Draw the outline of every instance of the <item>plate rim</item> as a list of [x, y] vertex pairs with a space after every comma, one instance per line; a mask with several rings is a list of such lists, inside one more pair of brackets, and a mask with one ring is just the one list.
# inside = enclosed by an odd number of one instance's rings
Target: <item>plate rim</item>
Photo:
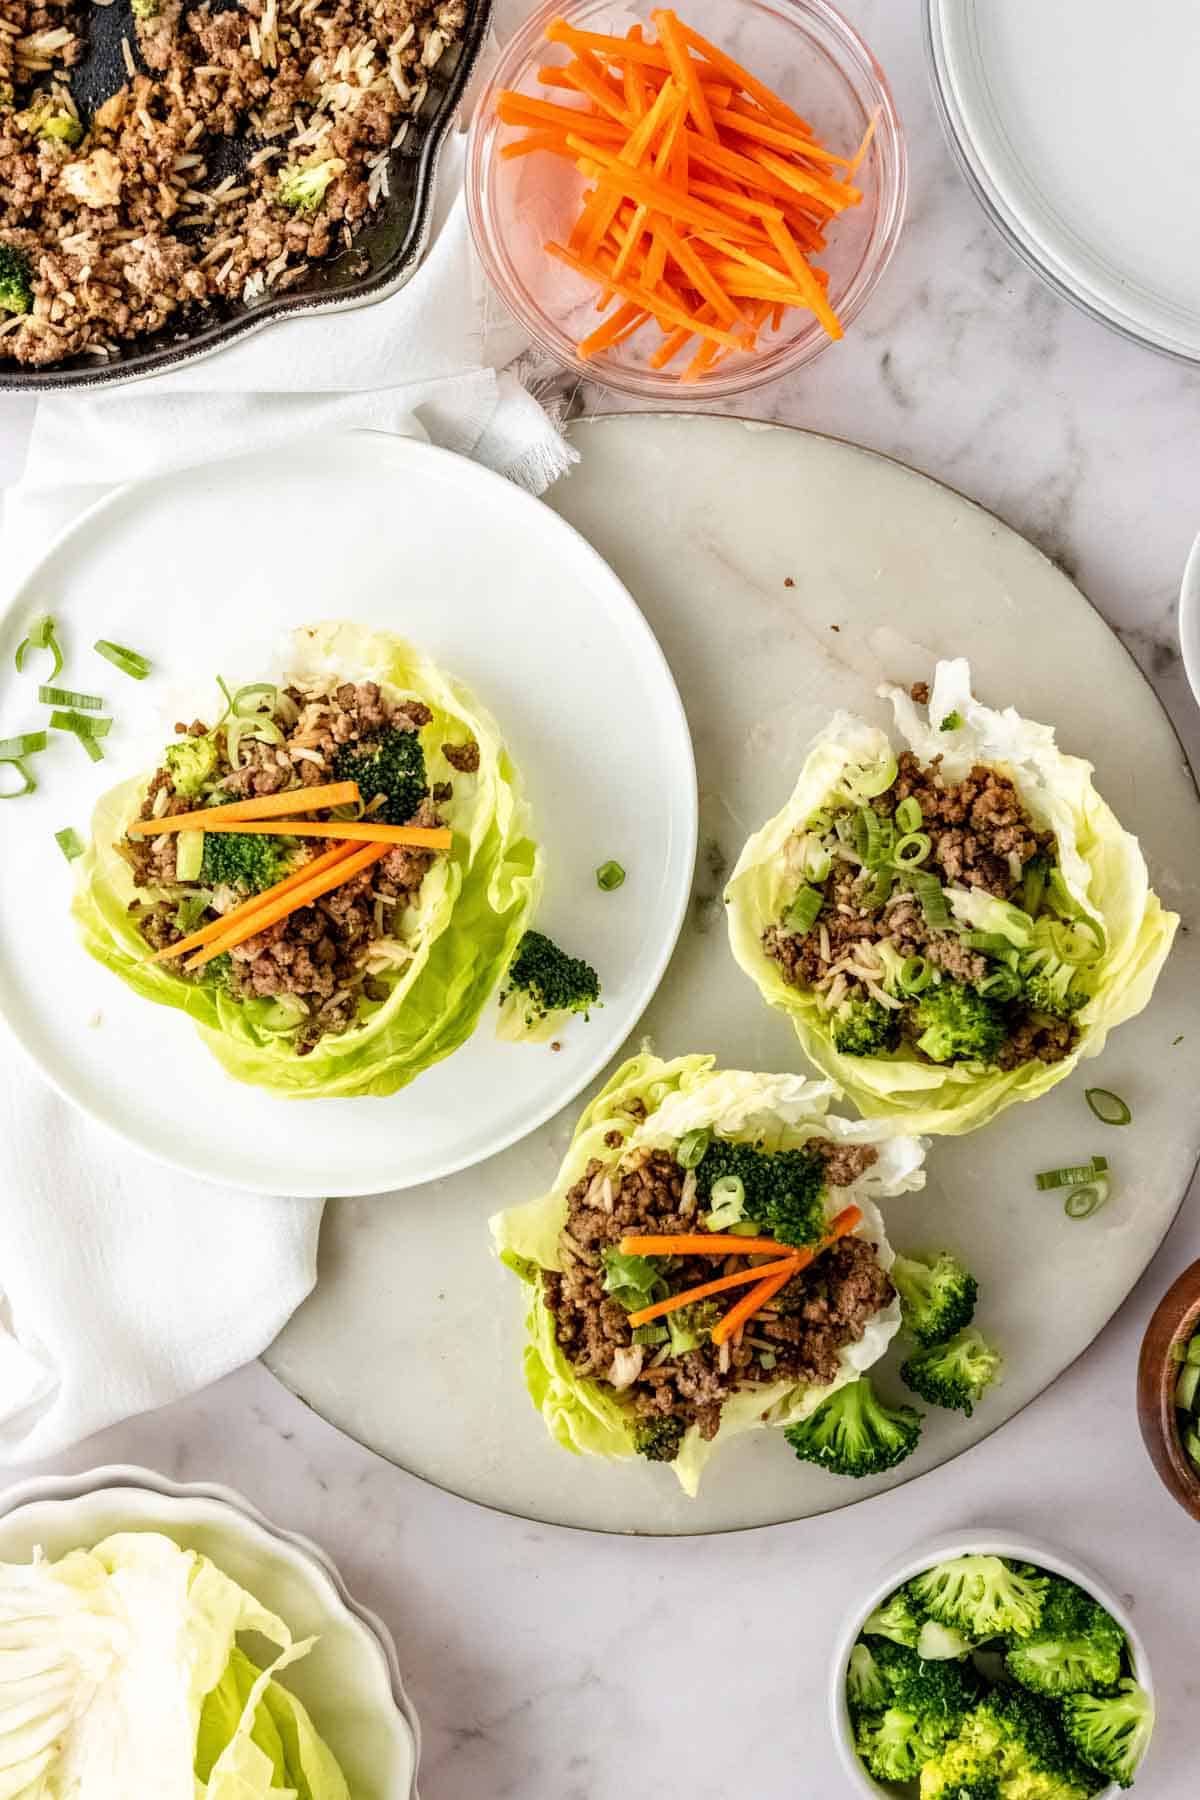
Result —
[[407, 1731], [412, 1761], [409, 1789], [411, 1800], [416, 1800], [422, 1749], [422, 1733], [418, 1714], [404, 1686], [397, 1647], [388, 1627], [378, 1614], [351, 1594], [335, 1562], [325, 1550], [306, 1535], [275, 1523], [237, 1489], [216, 1481], [180, 1481], [145, 1466], [121, 1463], [99, 1465], [73, 1474], [29, 1476], [0, 1490], [0, 1521], [26, 1506], [38, 1504], [67, 1504], [107, 1492], [127, 1490], [149, 1493], [171, 1502], [205, 1501], [230, 1513], [253, 1532], [282, 1544], [332, 1590], [333, 1604], [339, 1606], [359, 1632], [368, 1653], [379, 1658], [385, 1670], [396, 1712]]
[[[1163, 1228], [1113, 1312], [1048, 1382], [1009, 1415], [937, 1464], [875, 1494], [857, 1496], [852, 1493], [816, 1514], [772, 1521], [666, 1532], [565, 1522], [518, 1511], [464, 1493], [391, 1458], [383, 1450], [322, 1413], [275, 1368], [268, 1345], [258, 1359], [277, 1383], [309, 1414], [405, 1476], [454, 1499], [496, 1515], [538, 1525], [542, 1529], [607, 1538], [638, 1538], [653, 1542], [692, 1541], [803, 1527], [854, 1507], [885, 1504], [895, 1492], [926, 1482], [991, 1440], [999, 1432], [1023, 1416], [1081, 1363], [1132, 1297], [1162, 1249], [1177, 1222], [1200, 1171], [1198, 1155]], [[718, 420], [765, 432], [780, 432], [832, 444], [896, 468], [904, 475], [942, 489], [1021, 541], [1027, 551], [1069, 585], [1106, 629], [1154, 700], [1170, 732], [1196, 803], [1200, 808], [1200, 784], [1172, 715], [1129, 647], [1085, 591], [1043, 549], [999, 513], [944, 480], [896, 456], [830, 432], [745, 415], [688, 408], [594, 413], [569, 421], [568, 430], [621, 420]]]
[[926, 0], [922, 10], [925, 57], [935, 109], [947, 143], [960, 170], [986, 217], [1021, 260], [1052, 290], [1086, 316], [1130, 342], [1191, 368], [1200, 364], [1200, 325], [1196, 349], [1190, 350], [1164, 338], [1151, 327], [1139, 330], [1131, 321], [1105, 306], [1097, 295], [1071, 283], [1044, 259], [1031, 236], [1021, 231], [1010, 215], [1012, 210], [997, 183], [989, 175], [962, 118], [962, 109], [943, 69], [939, 37], [945, 0]]
[[[624, 608], [630, 625], [640, 637], [640, 653], [663, 682], [663, 697], [670, 708], [669, 731], [678, 738], [683, 866], [685, 870], [666, 931], [631, 1004], [628, 1024], [615, 1045], [586, 1055], [552, 1101], [497, 1137], [483, 1153], [452, 1156], [430, 1171], [393, 1180], [382, 1186], [374, 1182], [331, 1188], [314, 1182], [282, 1186], [216, 1174], [162, 1150], [149, 1148], [134, 1133], [106, 1117], [95, 1102], [82, 1098], [51, 1068], [17, 1030], [5, 1004], [5, 985], [0, 980], [0, 1026], [54, 1093], [102, 1129], [152, 1162], [214, 1185], [268, 1197], [302, 1199], [355, 1198], [404, 1193], [485, 1162], [518, 1144], [572, 1103], [595, 1080], [635, 1030], [661, 984], [687, 918], [699, 839], [699, 792], [694, 747], [686, 709], [668, 660], [634, 595], [584, 535], [537, 496], [479, 462], [419, 438], [368, 428], [329, 433], [325, 441], [333, 447], [346, 440], [371, 439], [379, 454], [447, 464], [509, 501], [528, 516], [550, 521], [548, 530], [569, 537], [584, 563], [600, 571], [610, 587], [615, 607]], [[40, 572], [107, 513], [129, 503], [140, 488], [163, 487], [204, 479], [207, 472], [230, 463], [262, 460], [254, 454], [193, 464], [141, 483], [123, 483], [98, 499], [67, 524], [32, 564], [19, 569], [14, 585], [0, 587], [0, 627], [36, 593]], [[273, 460], [309, 451], [308, 440], [286, 445], [272, 453]]]

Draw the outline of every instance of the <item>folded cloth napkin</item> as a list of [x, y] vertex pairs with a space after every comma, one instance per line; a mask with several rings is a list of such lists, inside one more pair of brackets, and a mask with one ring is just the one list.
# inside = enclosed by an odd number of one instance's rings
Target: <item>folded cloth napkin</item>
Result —
[[[0, 1464], [52, 1455], [101, 1427], [192, 1392], [256, 1356], [313, 1286], [322, 1203], [223, 1192], [148, 1162], [64, 1107], [9, 1045], [0, 1046]], [[393, 298], [359, 311], [287, 322], [178, 374], [115, 393], [44, 401], [38, 407], [25, 474], [6, 497], [3, 567], [10, 580], [75, 515], [114, 485], [233, 455], [270, 450], [318, 430], [367, 428], [420, 436], [474, 458], [539, 493], [575, 459], [550, 418], [514, 376], [497, 371], [523, 347], [509, 325], [489, 317], [483, 281], [471, 253], [461, 192], [462, 147], [453, 140], [443, 153], [432, 244], [417, 275]]]

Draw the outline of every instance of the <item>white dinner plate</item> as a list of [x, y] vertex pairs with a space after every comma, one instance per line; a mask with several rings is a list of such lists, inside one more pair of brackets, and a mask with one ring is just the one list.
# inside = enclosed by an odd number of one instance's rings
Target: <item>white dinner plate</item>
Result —
[[180, 1484], [149, 1470], [120, 1464], [70, 1476], [32, 1478], [0, 1494], [0, 1561], [28, 1562], [37, 1546], [55, 1561], [76, 1548], [90, 1548], [116, 1532], [153, 1530], [203, 1555], [285, 1621], [296, 1639], [317, 1638], [312, 1652], [287, 1668], [281, 1682], [301, 1700], [334, 1754], [356, 1800], [415, 1800], [420, 1737], [416, 1715], [403, 1687], [395, 1646], [383, 1622], [349, 1595], [336, 1568], [322, 1550], [303, 1537], [273, 1525], [241, 1495], [216, 1484]]
[[[0, 809], [0, 1014], [63, 1095], [147, 1153], [199, 1176], [253, 1190], [301, 1195], [360, 1194], [407, 1187], [470, 1165], [528, 1133], [582, 1089], [628, 1034], [656, 988], [681, 927], [694, 865], [697, 807], [690, 733], [673, 679], [652, 633], [626, 590], [593, 549], [546, 506], [479, 466], [414, 441], [361, 433], [286, 452], [178, 473], [105, 500], [53, 546], [0, 616], [0, 736], [43, 723], [33, 678], [13, 673], [14, 649], [35, 609], [53, 612], [68, 660], [60, 682], [103, 694], [118, 720], [95, 767], [65, 734], [34, 761], [38, 792]], [[85, 832], [96, 797], [120, 778], [154, 766], [175, 720], [211, 713], [217, 673], [246, 681], [276, 670], [290, 629], [334, 616], [398, 632], [464, 680], [496, 716], [526, 783], [548, 871], [538, 924], [600, 971], [604, 1004], [563, 1031], [561, 1049], [497, 1042], [491, 1002], [470, 1042], [392, 1098], [283, 1100], [226, 1075], [183, 1014], [138, 998], [80, 948], [68, 913], [73, 877], [53, 838], [64, 825]], [[99, 635], [136, 647], [152, 659], [155, 673], [139, 685], [91, 654]], [[628, 870], [620, 890], [600, 892], [593, 870], [612, 857]]]
[[1011, 242], [1053, 286], [1091, 314], [1138, 341], [1189, 360], [1200, 360], [1200, 142], [1196, 98], [1200, 88], [1200, 7], [1187, 0], [1017, 0], [927, 0], [928, 43], [935, 90], [951, 139], [971, 184]]

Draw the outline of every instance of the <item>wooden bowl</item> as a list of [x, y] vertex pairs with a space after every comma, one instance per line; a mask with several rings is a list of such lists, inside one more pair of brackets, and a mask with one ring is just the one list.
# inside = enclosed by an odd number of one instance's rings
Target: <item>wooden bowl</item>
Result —
[[1149, 1323], [1142, 1342], [1138, 1371], [1138, 1408], [1140, 1428], [1145, 1445], [1163, 1483], [1180, 1505], [1195, 1519], [1200, 1521], [1200, 1477], [1183, 1450], [1178, 1431], [1174, 1395], [1179, 1366], [1171, 1355], [1174, 1344], [1186, 1343], [1200, 1327], [1200, 1259], [1184, 1271], [1160, 1302]]

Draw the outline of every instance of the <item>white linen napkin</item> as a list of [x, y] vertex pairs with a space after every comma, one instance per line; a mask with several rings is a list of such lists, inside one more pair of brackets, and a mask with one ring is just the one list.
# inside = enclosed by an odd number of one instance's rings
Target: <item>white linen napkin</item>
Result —
[[[13, 1046], [0, 1041], [0, 1463], [46, 1457], [113, 1422], [183, 1396], [248, 1361], [268, 1345], [314, 1282], [322, 1201], [262, 1198], [215, 1189], [151, 1163], [75, 1114], [45, 1087]], [[453, 139], [443, 152], [431, 246], [417, 275], [393, 298], [354, 312], [285, 322], [187, 370], [116, 393], [45, 400], [38, 407], [24, 475], [6, 497], [3, 571], [9, 584], [67, 522], [114, 485], [238, 454], [272, 449], [321, 430], [366, 428], [419, 436], [474, 458], [539, 493], [576, 458], [549, 417], [512, 374], [498, 372], [523, 346], [489, 301], [469, 243], [461, 190], [462, 144]]]

